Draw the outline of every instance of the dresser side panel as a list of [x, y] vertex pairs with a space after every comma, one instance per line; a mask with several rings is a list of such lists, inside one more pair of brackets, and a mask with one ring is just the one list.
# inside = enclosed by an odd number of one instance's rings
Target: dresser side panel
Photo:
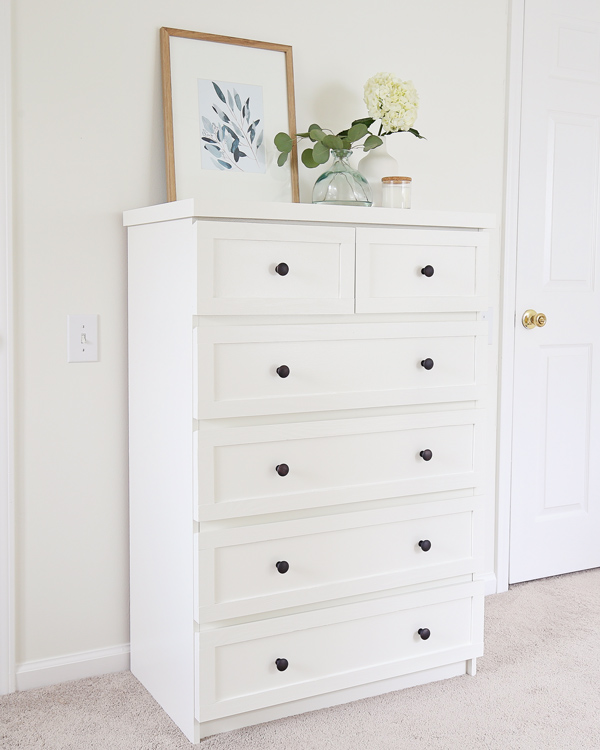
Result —
[[129, 374], [131, 601], [131, 670], [190, 739], [194, 741], [194, 649], [192, 479], [193, 475], [192, 431], [192, 318], [195, 301], [196, 260], [195, 224], [191, 218], [129, 227]]

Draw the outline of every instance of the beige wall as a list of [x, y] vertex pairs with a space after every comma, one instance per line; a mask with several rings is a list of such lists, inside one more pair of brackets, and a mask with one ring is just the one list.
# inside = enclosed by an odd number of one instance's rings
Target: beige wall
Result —
[[[502, 209], [504, 144], [504, 99], [508, 0], [440, 0], [326, 3], [306, 0], [301, 5], [270, 0], [255, 4], [231, 0], [227, 5], [186, 0], [106, 0], [98, 4], [71, 0], [18, 0], [14, 5], [14, 135], [17, 362], [16, 389], [17, 437], [17, 663], [120, 645], [128, 641], [126, 273], [126, 246], [121, 211], [166, 200], [163, 158], [158, 27], [168, 26], [291, 44], [294, 50], [298, 126], [303, 128], [315, 120], [339, 130], [356, 117], [365, 116], [361, 85], [373, 73], [386, 70], [414, 81], [422, 100], [416, 127], [429, 139], [421, 142], [409, 135], [394, 136], [389, 149], [414, 180], [413, 207], [491, 212], [500, 217]], [[70, 312], [100, 314], [100, 363], [66, 364], [66, 317]], [[306, 201], [317, 174], [301, 168], [302, 195]], [[488, 517], [488, 569], [493, 563], [493, 516]], [[494, 269], [500, 269], [496, 239]]]

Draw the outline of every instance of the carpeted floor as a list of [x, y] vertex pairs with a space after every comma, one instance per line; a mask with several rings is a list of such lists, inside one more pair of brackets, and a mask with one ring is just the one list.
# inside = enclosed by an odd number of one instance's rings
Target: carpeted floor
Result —
[[[600, 750], [600, 569], [516, 585], [509, 592], [486, 599], [486, 655], [478, 661], [478, 674], [422, 686], [208, 738], [201, 743], [202, 750], [567, 750]], [[189, 750], [192, 746], [130, 673], [120, 673], [0, 697], [0, 749], [7, 750]]]

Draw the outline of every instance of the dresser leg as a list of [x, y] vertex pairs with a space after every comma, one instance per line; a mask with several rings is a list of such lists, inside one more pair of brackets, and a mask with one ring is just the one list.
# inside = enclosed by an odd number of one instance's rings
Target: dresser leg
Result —
[[475, 676], [476, 674], [476, 664], [477, 660], [478, 659], [475, 658], [468, 660], [466, 662], [466, 673], [471, 676]]

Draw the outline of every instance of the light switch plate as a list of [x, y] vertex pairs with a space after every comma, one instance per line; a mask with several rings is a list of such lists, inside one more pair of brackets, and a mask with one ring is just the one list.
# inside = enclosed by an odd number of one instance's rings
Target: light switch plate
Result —
[[67, 315], [67, 361], [71, 363], [74, 362], [94, 362], [98, 361], [98, 315]]

